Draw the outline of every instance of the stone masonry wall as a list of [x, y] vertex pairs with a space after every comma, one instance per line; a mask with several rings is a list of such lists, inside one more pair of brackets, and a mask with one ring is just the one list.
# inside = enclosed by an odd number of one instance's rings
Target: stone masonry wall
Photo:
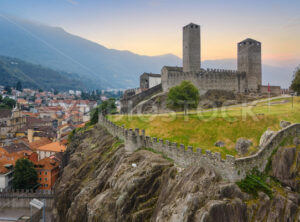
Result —
[[16, 191], [6, 191], [0, 192], [0, 208], [2, 207], [17, 208], [29, 208], [30, 206], [30, 201], [35, 198], [41, 200], [41, 202], [44, 198], [46, 202], [46, 209], [52, 209], [53, 203], [53, 199], [54, 195], [52, 192], [48, 193], [34, 193], [34, 192], [30, 190], [26, 191], [22, 190], [18, 190]]
[[179, 145], [176, 143], [161, 139], [153, 138], [145, 135], [145, 131], [137, 129], [133, 130], [124, 128], [116, 125], [101, 115], [99, 115], [99, 124], [104, 126], [112, 135], [124, 140], [125, 144], [125, 149], [130, 152], [133, 152], [138, 149], [144, 147], [151, 148], [159, 152], [163, 153], [170, 158], [173, 159], [176, 164], [182, 167], [197, 166], [210, 167], [214, 169], [223, 179], [235, 182], [245, 178], [246, 174], [256, 166], [261, 171], [263, 171], [271, 154], [287, 136], [300, 137], [300, 124], [294, 124], [276, 133], [272, 138], [268, 144], [260, 149], [256, 154], [248, 157], [235, 159], [236, 158], [230, 155], [226, 155], [226, 160], [222, 159], [220, 153], [213, 153], [207, 149], [204, 154], [201, 148], [194, 148], [190, 146], [186, 147], [182, 144]]
[[151, 88], [140, 93], [134, 95], [130, 97], [126, 97], [121, 99], [121, 113], [128, 113], [139, 103], [149, 97], [157, 93], [162, 91], [162, 85], [160, 84]]
[[162, 69], [162, 81], [163, 87], [162, 87], [164, 91], [168, 91], [172, 87], [178, 85], [185, 80], [192, 82], [199, 90], [201, 94], [208, 90], [213, 89], [225, 90], [244, 93], [246, 89], [246, 78], [245, 73], [231, 70], [227, 70], [213, 69], [202, 70], [199, 72], [190, 72], [170, 71], [166, 69]]
[[264, 94], [268, 94], [269, 92], [268, 93], [268, 88], [270, 87], [270, 93], [273, 95], [280, 95], [281, 93], [281, 87], [279, 86], [264, 86], [260, 86], [260, 93]]

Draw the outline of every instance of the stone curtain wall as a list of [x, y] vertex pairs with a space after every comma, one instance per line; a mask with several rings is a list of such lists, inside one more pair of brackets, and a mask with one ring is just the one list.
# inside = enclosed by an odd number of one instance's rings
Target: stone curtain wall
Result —
[[190, 81], [199, 89], [201, 93], [211, 89], [215, 89], [232, 91], [237, 92], [245, 92], [246, 87], [246, 75], [245, 73], [232, 70], [214, 69], [201, 70], [200, 72], [182, 72], [180, 71], [163, 69], [162, 71], [163, 79], [162, 77], [163, 90], [168, 91], [172, 87], [178, 85], [185, 80]]
[[[281, 87], [279, 86], [270, 86], [270, 93], [276, 95], [280, 95], [281, 93]], [[267, 86], [260, 86], [260, 92], [263, 94], [267, 94], [269, 93], [268, 90], [269, 87]]]
[[247, 172], [257, 166], [258, 170], [263, 171], [267, 165], [268, 159], [276, 148], [280, 147], [280, 145], [286, 138], [291, 137], [293, 138], [296, 137], [300, 138], [300, 124], [293, 124], [282, 130], [277, 132], [275, 135], [273, 135], [269, 142], [263, 147], [255, 154], [251, 156], [237, 159], [235, 161], [235, 165], [236, 169], [240, 172], [240, 176], [245, 177]]
[[15, 191], [6, 191], [0, 192], [0, 209], [1, 207], [20, 208], [30, 208], [29, 202], [33, 199], [35, 198], [41, 200], [41, 202], [44, 198], [46, 201], [46, 209], [52, 209], [53, 203], [54, 194], [52, 192], [46, 193], [34, 193], [34, 192], [30, 190], [26, 191], [22, 190], [19, 190]]
[[226, 155], [226, 160], [222, 159], [220, 153], [212, 153], [211, 151], [207, 150], [203, 153], [201, 148], [196, 148], [194, 153], [194, 148], [190, 146], [186, 147], [181, 144], [179, 145], [176, 143], [161, 139], [153, 138], [145, 135], [145, 131], [137, 129], [133, 130], [124, 128], [116, 125], [101, 115], [99, 115], [99, 124], [107, 128], [107, 129], [112, 135], [124, 140], [125, 144], [125, 149], [130, 152], [133, 152], [142, 147], [151, 148], [159, 152], [163, 153], [168, 157], [174, 160], [176, 164], [182, 167], [199, 166], [211, 167], [224, 179], [234, 182], [238, 181], [244, 178], [249, 171], [256, 167], [261, 171], [263, 171], [271, 154], [287, 136], [300, 136], [300, 124], [294, 124], [276, 133], [272, 138], [268, 144], [260, 149], [260, 151], [254, 155], [248, 157], [235, 159], [236, 158], [230, 155]]
[[160, 84], [151, 88], [140, 93], [134, 95], [130, 97], [125, 97], [121, 99], [121, 113], [129, 113], [137, 104], [146, 99], [148, 98], [146, 97], [150, 97], [155, 94], [162, 91], [162, 85]]

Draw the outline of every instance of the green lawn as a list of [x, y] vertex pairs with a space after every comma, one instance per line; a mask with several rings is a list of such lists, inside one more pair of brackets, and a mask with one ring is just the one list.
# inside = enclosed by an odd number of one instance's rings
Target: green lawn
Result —
[[[230, 107], [211, 110], [204, 110], [200, 112], [191, 111], [189, 115], [185, 116], [181, 113], [153, 115], [117, 115], [109, 116], [109, 119], [119, 125], [125, 125], [126, 128], [138, 128], [146, 130], [146, 135], [183, 144], [210, 150], [214, 152], [220, 152], [223, 157], [227, 154], [238, 156], [235, 150], [235, 144], [238, 138], [248, 138], [253, 142], [253, 146], [250, 150], [248, 154], [256, 152], [260, 137], [267, 128], [274, 130], [280, 130], [279, 124], [280, 120], [292, 121], [293, 123], [300, 122], [300, 97], [294, 97], [294, 106], [292, 110], [291, 98], [277, 99], [271, 102], [271, 107], [268, 102], [260, 102], [253, 106], [246, 106]], [[225, 142], [225, 148], [214, 147], [214, 142], [221, 140]], [[289, 102], [279, 103], [285, 100]]]

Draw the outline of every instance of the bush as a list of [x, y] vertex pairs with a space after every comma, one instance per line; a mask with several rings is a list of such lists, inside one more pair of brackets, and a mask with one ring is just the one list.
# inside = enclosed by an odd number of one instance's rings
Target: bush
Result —
[[116, 109], [115, 100], [114, 98], [110, 98], [109, 100], [105, 101], [91, 111], [91, 119], [90, 124], [94, 125], [95, 124], [98, 122], [98, 116], [100, 112], [105, 114], [112, 114], [116, 113]]
[[294, 78], [291, 85], [291, 89], [296, 92], [297, 92], [298, 95], [300, 95], [300, 67], [298, 67], [294, 75]]
[[266, 183], [266, 180], [267, 176], [254, 169], [251, 173], [246, 176], [246, 178], [237, 183], [237, 184], [243, 192], [245, 192], [253, 195], [255, 199], [256, 198], [257, 198], [259, 190], [265, 193], [266, 193], [271, 199], [273, 195], [271, 187]]
[[171, 88], [168, 94], [168, 103], [170, 108], [176, 108], [185, 109], [185, 107], [196, 108], [197, 108], [199, 100], [199, 92], [198, 90], [191, 82], [187, 81], [182, 81], [180, 85]]

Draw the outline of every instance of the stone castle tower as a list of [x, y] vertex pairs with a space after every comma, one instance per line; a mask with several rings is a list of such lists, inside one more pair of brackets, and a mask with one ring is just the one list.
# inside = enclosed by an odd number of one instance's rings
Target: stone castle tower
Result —
[[201, 56], [200, 51], [201, 53], [200, 34], [200, 26], [196, 24], [191, 23], [183, 27], [183, 72], [198, 72], [200, 71], [201, 63]]
[[247, 39], [238, 43], [238, 71], [245, 72], [246, 74], [246, 82], [249, 91], [258, 91], [259, 88], [262, 84], [262, 69], [261, 48], [261, 43], [255, 40], [251, 39]]

